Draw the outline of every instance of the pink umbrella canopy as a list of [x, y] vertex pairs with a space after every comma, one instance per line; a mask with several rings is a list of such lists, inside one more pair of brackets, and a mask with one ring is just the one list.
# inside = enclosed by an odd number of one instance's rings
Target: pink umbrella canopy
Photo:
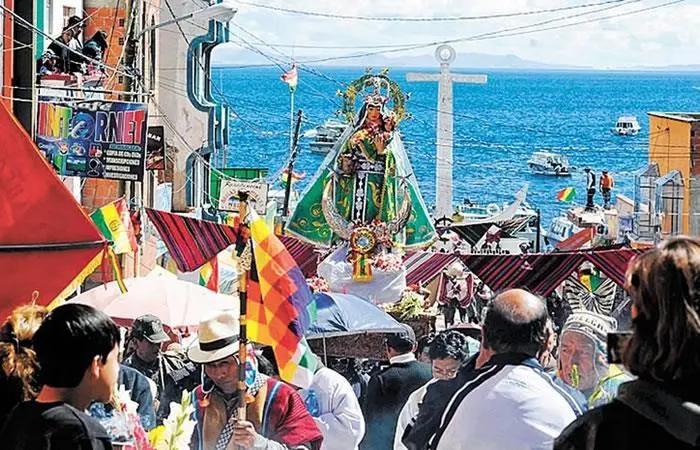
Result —
[[216, 293], [206, 288], [190, 282], [162, 277], [124, 279], [128, 292], [122, 294], [115, 281], [94, 288], [72, 299], [70, 301], [90, 305], [103, 311], [120, 325], [129, 326], [134, 319], [146, 314], [152, 314], [160, 318], [164, 325], [171, 329], [182, 328], [196, 328], [201, 320], [223, 310], [239, 310], [239, 300], [237, 296], [229, 296]]

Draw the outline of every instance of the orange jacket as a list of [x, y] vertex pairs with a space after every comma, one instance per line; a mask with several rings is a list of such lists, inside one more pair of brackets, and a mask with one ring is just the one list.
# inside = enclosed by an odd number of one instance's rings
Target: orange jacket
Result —
[[613, 177], [609, 174], [602, 174], [600, 178], [600, 188], [603, 189], [610, 189], [614, 187], [614, 181]]

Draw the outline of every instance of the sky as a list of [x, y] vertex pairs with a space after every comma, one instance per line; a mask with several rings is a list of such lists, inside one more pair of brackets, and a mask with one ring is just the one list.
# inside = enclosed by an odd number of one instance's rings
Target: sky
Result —
[[[514, 36], [477, 40], [452, 44], [459, 53], [480, 53], [498, 55], [515, 55], [523, 59], [550, 64], [611, 68], [700, 64], [700, 0], [690, 0], [637, 14], [630, 12], [666, 3], [672, 0], [623, 0], [618, 3], [542, 14], [486, 20], [476, 20], [452, 22], [381, 22], [315, 17], [280, 12], [253, 6], [242, 1], [238, 2], [239, 11], [232, 23], [232, 41], [245, 45], [251, 44], [265, 53], [284, 59], [293, 57], [300, 61], [377, 51], [372, 49], [307, 49], [300, 46], [348, 46], [379, 45], [406, 46], [472, 36], [549, 21], [539, 27], [552, 27], [588, 20], [592, 22], [575, 26]], [[380, 17], [428, 17], [469, 16], [523, 12], [602, 2], [603, 0], [346, 0], [249, 0], [265, 5], [332, 14]], [[436, 46], [427, 46], [423, 48], [386, 54], [389, 58], [432, 54]], [[220, 56], [224, 60], [241, 46], [231, 42]], [[559, 18], [591, 12], [605, 8], [605, 10], [564, 20]], [[623, 15], [609, 20], [596, 20], [609, 15]], [[531, 31], [537, 27], [516, 30], [511, 32]]]

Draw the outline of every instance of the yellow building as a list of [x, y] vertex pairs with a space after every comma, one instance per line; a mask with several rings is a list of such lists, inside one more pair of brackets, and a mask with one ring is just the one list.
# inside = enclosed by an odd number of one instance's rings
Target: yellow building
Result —
[[682, 213], [682, 234], [700, 235], [700, 180], [695, 181], [700, 172], [700, 113], [662, 112], [649, 112], [649, 162], [657, 163], [662, 177], [672, 170], [678, 170], [683, 176], [684, 189]]

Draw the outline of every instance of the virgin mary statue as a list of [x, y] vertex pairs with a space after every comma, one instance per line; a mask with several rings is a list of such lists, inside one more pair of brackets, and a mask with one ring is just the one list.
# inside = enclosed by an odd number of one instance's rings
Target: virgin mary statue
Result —
[[[324, 161], [312, 182], [303, 194], [286, 226], [288, 232], [305, 241], [323, 247], [330, 247], [338, 240], [353, 241], [353, 230], [371, 230], [377, 243], [389, 248], [394, 247], [408, 249], [428, 246], [436, 239], [436, 232], [420, 192], [397, 127], [403, 117], [405, 97], [396, 84], [384, 75], [368, 74], [351, 84], [345, 94], [345, 115], [351, 123]], [[358, 93], [370, 90], [364, 97], [359, 113], [355, 116], [355, 99]], [[390, 100], [394, 107], [393, 111], [388, 108]]]

